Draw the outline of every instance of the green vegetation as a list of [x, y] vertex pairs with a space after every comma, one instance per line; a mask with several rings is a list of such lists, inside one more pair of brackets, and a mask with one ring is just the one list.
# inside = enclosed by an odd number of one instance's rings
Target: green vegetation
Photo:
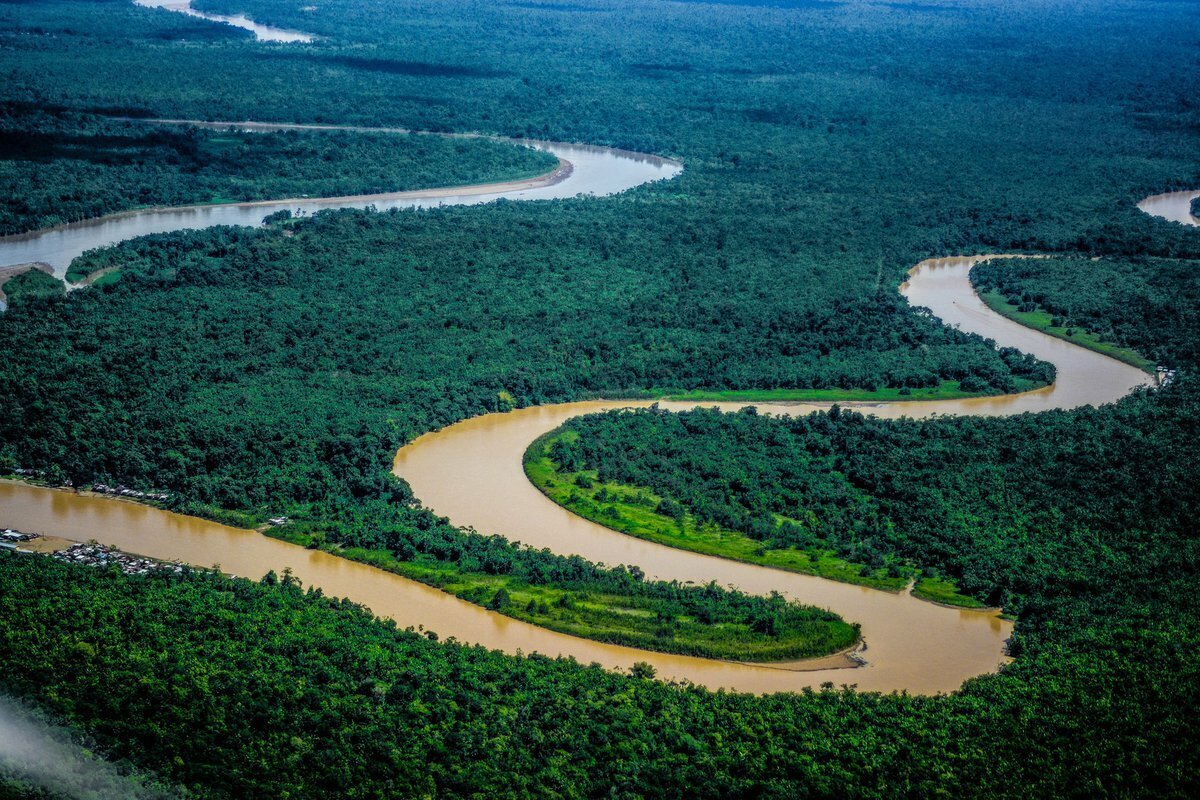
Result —
[[[61, 297], [27, 297], [0, 318], [0, 467], [171, 490], [177, 509], [254, 522], [285, 512], [308, 543], [440, 574], [484, 603], [512, 607], [513, 592], [680, 599], [622, 572], [449, 527], [388, 473], [394, 448], [418, 434], [483, 411], [601, 395], [689, 392], [928, 391], [957, 382], [962, 391], [1006, 392], [1050, 377], [1045, 368], [943, 327], [910, 308], [894, 291], [912, 264], [928, 256], [1006, 251], [1057, 253], [1067, 263], [1036, 305], [1181, 372], [1175, 384], [1107, 408], [1000, 420], [875, 423], [846, 412], [791, 423], [691, 414], [713, 428], [683, 433], [648, 412], [635, 420], [684, 443], [724, 440], [755, 454], [762, 483], [735, 490], [729, 456], [697, 448], [730, 492], [710, 501], [748, 539], [757, 525], [876, 570], [934, 572], [916, 590], [937, 599], [951, 586], [1018, 615], [1012, 666], [937, 699], [832, 691], [757, 697], [679, 687], [543, 658], [515, 658], [399, 632], [336, 600], [214, 576], [134, 579], [45, 562], [0, 559], [0, 658], [11, 690], [94, 735], [97, 749], [182, 783], [194, 797], [957, 797], [1193, 797], [1200, 773], [1196, 504], [1198, 397], [1194, 282], [1200, 236], [1135, 210], [1141, 195], [1197, 183], [1197, 19], [1186, 2], [676, 3], [653, 0], [542, 2], [327, 0], [314, 11], [278, 0], [201, 0], [202, 5], [320, 34], [314, 45], [259, 45], [248, 33], [120, 0], [0, 2], [0, 58], [7, 129], [16, 138], [61, 129], [51, 160], [18, 170], [3, 198], [50, 197], [17, 214], [29, 220], [58, 208], [136, 207], [144, 185], [196, 199], [229, 198], [234, 176], [263, 181], [218, 133], [198, 133], [198, 161], [172, 143], [149, 146], [145, 125], [122, 128], [135, 144], [95, 142], [103, 114], [382, 125], [585, 141], [677, 156], [688, 167], [678, 179], [613, 197], [385, 214], [346, 212], [269, 228], [152, 236], [82, 260], [78, 275], [119, 265], [120, 281]], [[246, 139], [288, 160], [368, 138]], [[777, 455], [753, 437], [762, 432], [797, 450], [812, 479], [772, 472]], [[1131, 287], [1078, 283], [1094, 255], [1108, 257]], [[673, 487], [604, 474], [612, 492]], [[1017, 289], [1034, 295], [1033, 281], [1058, 269], [1036, 261]], [[314, 160], [307, 181], [355, 173]]]
[[973, 598], [962, 594], [954, 581], [935, 576], [923, 575], [917, 579], [912, 589], [912, 594], [921, 599], [949, 606], [968, 608], [984, 608], [984, 604]]
[[[1081, 782], [1118, 795], [1187, 796], [1196, 774], [1197, 740], [1193, 716], [1200, 679], [1189, 653], [1196, 647], [1195, 541], [1188, 533], [1196, 498], [1175, 493], [1180, 472], [1195, 462], [1195, 439], [1175, 448], [1155, 449], [1196, 418], [1196, 402], [1177, 389], [1164, 409], [1141, 397], [1124, 410], [1095, 412], [1085, 440], [1077, 476], [1088, 479], [1072, 496], [1089, 499], [1098, 484], [1121, 490], [1120, 477], [1143, 474], [1147, 514], [1128, 514], [1075, 559], [1076, 540], [1063, 545], [1061, 571], [1028, 602], [1016, 643], [1017, 662], [1001, 674], [973, 680], [952, 697], [926, 698], [829, 691], [759, 697], [673, 686], [540, 657], [516, 659], [477, 648], [437, 642], [374, 620], [350, 605], [269, 577], [262, 585], [208, 574], [135, 578], [28, 557], [0, 557], [0, 654], [9, 688], [87, 730], [113, 759], [127, 758], [187, 787], [195, 797], [300, 796], [536, 796], [715, 797], [788, 796], [822, 785], [820, 796], [892, 797], [892, 786], [910, 786], [913, 796], [1002, 797], [1059, 795]], [[1139, 432], [1162, 430], [1127, 474], [1105, 442], [1132, 423]], [[1131, 516], [1148, 526], [1128, 540], [1122, 527]], [[1095, 559], [1096, 548], [1112, 549], [1108, 558]]]
[[1155, 364], [1134, 351], [1103, 340], [1091, 332], [1063, 322], [1060, 318], [1045, 310], [1028, 304], [1011, 302], [1018, 298], [1008, 297], [991, 290], [980, 295], [987, 306], [998, 313], [1023, 325], [1092, 350], [1099, 352], [1153, 374], [1155, 369]]
[[39, 269], [31, 269], [6, 279], [0, 279], [0, 300], [4, 300], [9, 303], [19, 302], [25, 298], [62, 296], [66, 288], [62, 282], [56, 278]]
[[1200, 219], [1200, 196], [1193, 198], [1190, 206], [1190, 210], [1193, 217]]
[[[644, 581], [638, 568], [605, 571], [576, 567], [581, 576], [547, 576], [542, 570], [561, 558], [526, 550], [524, 562], [533, 561], [541, 570], [509, 567], [507, 572], [463, 571], [463, 563], [421, 555], [402, 560], [388, 550], [328, 545], [323, 534], [305, 534], [283, 528], [268, 531], [272, 535], [306, 547], [321, 547], [334, 554], [377, 567], [432, 586], [515, 619], [584, 638], [655, 651], [755, 663], [816, 657], [846, 649], [858, 641], [859, 629], [827, 611], [790, 602], [777, 595], [765, 598], [723, 589], [712, 583], [703, 587]], [[495, 561], [482, 564], [485, 569], [496, 569]]]
[[[725, 383], [744, 373], [770, 378], [777, 366], [829, 368], [811, 352], [795, 352], [809, 321], [764, 351], [744, 331], [772, 324], [750, 300], [728, 308], [721, 324], [691, 326], [686, 316], [630, 314], [669, 292], [675, 267], [665, 260], [651, 271], [648, 250], [604, 259], [592, 228], [574, 223], [587, 200], [533, 207], [508, 203], [479, 209], [321, 214], [283, 229], [223, 229], [152, 236], [83, 257], [73, 269], [86, 274], [120, 264], [120, 282], [16, 307], [0, 320], [5, 340], [23, 342], [0, 367], [5, 415], [0, 415], [0, 457], [12, 466], [40, 469], [78, 484], [95, 481], [158, 486], [182, 497], [181, 510], [218, 506], [255, 512], [260, 521], [277, 512], [335, 530], [330, 539], [352, 546], [385, 547], [373, 515], [406, 513], [410, 525], [424, 516], [390, 507], [413, 500], [389, 473], [392, 453], [408, 438], [466, 416], [516, 405], [638, 391], [647, 372], [671, 377], [674, 385]], [[863, 357], [929, 363], [946, 359], [946, 368], [1007, 389], [1015, 382], [1009, 367], [1039, 375], [1042, 367], [1010, 352], [1002, 354], [941, 327], [920, 336], [943, 343], [918, 352], [899, 347]], [[711, 292], [697, 288], [673, 305], [706, 304]], [[921, 328], [932, 324], [913, 314], [905, 324]], [[892, 334], [879, 329], [879, 345], [889, 349]], [[689, 358], [704, 350], [712, 359]]]
[[1143, 257], [1090, 259], [1066, 258], [994, 261], [978, 265], [972, 270], [971, 279], [990, 306], [1022, 323], [1107, 354], [1153, 373], [1157, 364], [1182, 368], [1200, 363], [1200, 340], [1191, 334], [1200, 327], [1200, 272], [1195, 261]]
[[[556, 439], [544, 452], [567, 472], [595, 475], [598, 482], [645, 487], [660, 500], [658, 510], [742, 534], [770, 553], [774, 548], [831, 550], [844, 559], [895, 574], [911, 574], [912, 567], [933, 568], [926, 577], [943, 579], [921, 585], [921, 594], [945, 603], [951, 581], [976, 600], [1017, 613], [1027, 608], [1031, 594], [1039, 594], [1076, 571], [1117, 558], [1134, 544], [1148, 498], [1142, 481], [1138, 500], [1100, 488], [1105, 477], [1148, 459], [1145, 469], [1191, 469], [1185, 464], [1153, 466], [1166, 450], [1179, 451], [1176, 410], [1162, 411], [1174, 421], [1158, 430], [1131, 419], [1132, 407], [1153, 414], [1151, 400], [1111, 412], [1052, 413], [1001, 420], [973, 419], [882, 421], [839, 409], [797, 418], [763, 417], [750, 410], [727, 415], [710, 409], [673, 414], [654, 409], [612, 412], [573, 419], [564, 427], [575, 436]], [[1142, 438], [1148, 453], [1133, 454], [1104, 442]], [[1173, 506], [1194, 498], [1163, 498]], [[1189, 390], [1177, 389], [1174, 404], [1191, 402], [1177, 395]]]
[[[1154, 374], [1156, 364], [1133, 350], [1103, 339], [1091, 331], [1080, 327], [1079, 315], [1072, 310], [1089, 301], [1086, 297], [1066, 299], [1052, 311], [1042, 307], [1030, 292], [1017, 286], [1040, 270], [1056, 277], [1060, 283], [1058, 290], [1062, 295], [1061, 281], [1075, 279], [1089, 273], [1087, 280], [1093, 282], [1110, 280], [1115, 265], [1111, 262], [1101, 265], [1090, 259], [1021, 260], [1006, 259], [977, 265], [972, 271], [972, 279], [983, 300], [992, 310], [1023, 325], [1109, 356]], [[1111, 337], [1114, 323], [1112, 318], [1097, 318], [1093, 313], [1091, 322], [1103, 325]], [[1009, 274], [1004, 273], [1005, 267], [1013, 267]]]
[[455, 139], [419, 135], [289, 131], [268, 133], [211, 130], [110, 119], [57, 107], [0, 100], [0, 234], [29, 231], [138, 207], [374, 193], [530, 177], [553, 169], [557, 161], [547, 153], [476, 139]]
[[[893, 591], [901, 591], [916, 575], [915, 570], [899, 567], [875, 569], [848, 561], [823, 548], [771, 547], [743, 532], [725, 528], [706, 518], [700, 518], [675, 500], [662, 497], [650, 489], [601, 479], [596, 469], [580, 468], [572, 446], [579, 435], [570, 422], [571, 429], [550, 433], [534, 442], [525, 452], [524, 467], [529, 479], [552, 500], [581, 516], [615, 530], [672, 547]], [[780, 519], [778, 524], [796, 524], [793, 520]], [[571, 463], [571, 468], [563, 469], [563, 462]], [[971, 604], [970, 598], [960, 598]]]

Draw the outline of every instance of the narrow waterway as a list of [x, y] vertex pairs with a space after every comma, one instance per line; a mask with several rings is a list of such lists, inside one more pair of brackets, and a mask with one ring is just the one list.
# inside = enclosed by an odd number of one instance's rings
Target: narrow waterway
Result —
[[135, 5], [150, 8], [156, 8], [179, 13], [210, 21], [229, 25], [251, 31], [258, 41], [288, 43], [305, 43], [314, 41], [315, 37], [303, 32], [278, 28], [260, 24], [242, 15], [227, 16], [199, 11], [192, 8], [190, 0], [134, 0]]
[[[863, 626], [868, 666], [855, 669], [842, 657], [789, 665], [746, 665], [654, 653], [586, 641], [515, 621], [390, 573], [233, 528], [121, 501], [0, 481], [0, 525], [76, 540], [96, 539], [132, 552], [257, 578], [269, 570], [291, 569], [304, 583], [353, 600], [402, 625], [423, 626], [449, 638], [511, 652], [541, 652], [624, 669], [641, 660], [656, 666], [660, 677], [755, 692], [794, 690], [830, 681], [869, 690], [929, 693], [954, 690], [967, 678], [995, 670], [1005, 660], [1004, 645], [1012, 626], [995, 612], [950, 609], [896, 594], [680, 551], [619, 534], [572, 515], [543, 496], [524, 478], [522, 452], [538, 435], [579, 414], [646, 403], [593, 401], [533, 408], [478, 417], [419, 438], [398, 452], [394, 468], [428, 507], [461, 525], [610, 564], [637, 564], [653, 577], [701, 583], [713, 580], [756, 593], [780, 591], [790, 597], [830, 609]], [[42, 262], [63, 273], [72, 257], [87, 249], [145, 233], [220, 224], [257, 224], [263, 215], [280, 209], [478, 203], [501, 197], [524, 199], [612, 193], [679, 173], [680, 165], [669, 160], [601, 148], [537, 142], [562, 160], [561, 168], [529, 185], [503, 184], [387, 195], [141, 211], [0, 241], [0, 266]], [[996, 415], [1112, 402], [1148, 381], [1147, 375], [1123, 363], [1016, 324], [987, 309], [969, 284], [968, 269], [982, 257], [925, 260], [915, 267], [901, 290], [912, 304], [929, 308], [942, 321], [1034, 354], [1056, 365], [1058, 378], [1053, 386], [1019, 395], [964, 400], [860, 405], [863, 411], [885, 417], [954, 414]], [[1179, 213], [1196, 193], [1175, 193], [1143, 201], [1143, 210], [1193, 225]], [[829, 404], [755, 404], [765, 412], [794, 414], [824, 408]], [[675, 410], [696, 406], [695, 402], [662, 404]], [[731, 410], [747, 404], [708, 404]]]
[[[938, 607], [915, 598], [693, 553], [627, 536], [577, 516], [547, 499], [524, 475], [521, 456], [532, 441], [577, 415], [650, 404], [617, 400], [560, 404], [476, 417], [420, 437], [397, 452], [393, 471], [411, 484], [415, 495], [428, 507], [459, 525], [499, 534], [516, 541], [610, 564], [637, 564], [652, 578], [700, 583], [712, 580], [760, 595], [775, 590], [795, 600], [826, 608], [861, 625], [868, 664], [850, 673], [842, 669], [812, 671], [792, 677], [791, 687], [814, 687], [826, 681], [856, 683], [860, 688], [928, 693], [954, 690], [968, 677], [995, 670], [1005, 659], [1005, 644], [1013, 628], [993, 610], [973, 611]], [[1015, 395], [954, 400], [871, 404], [843, 404], [880, 417], [927, 417], [935, 415], [1002, 415], [1107, 404], [1150, 382], [1149, 376], [1133, 366], [1015, 323], [990, 310], [975, 293], [968, 278], [971, 267], [990, 256], [930, 259], [917, 265], [900, 291], [915, 305], [926, 307], [943, 322], [1033, 354], [1055, 365], [1058, 379], [1049, 387]], [[798, 414], [829, 408], [829, 403], [785, 404], [754, 403], [763, 413]], [[741, 671], [720, 675], [720, 685], [759, 691], [767, 690], [757, 677]], [[665, 409], [686, 410], [698, 402], [660, 402]], [[748, 405], [743, 403], [700, 403], [731, 411]], [[694, 677], [669, 671], [670, 667], [648, 659], [671, 677]]]
[[[799, 686], [786, 665], [765, 668], [655, 653], [594, 642], [554, 632], [509, 618], [456, 598], [441, 591], [366, 565], [269, 538], [251, 530], [242, 530], [125, 501], [42, 488], [11, 481], [0, 481], [0, 525], [77, 541], [98, 540], [135, 554], [202, 567], [217, 567], [225, 573], [257, 579], [271, 569], [279, 573], [290, 568], [305, 586], [319, 586], [327, 595], [348, 598], [403, 626], [420, 627], [457, 640], [511, 653], [533, 652], [574, 658], [584, 664], [595, 662], [612, 669], [627, 668], [639, 660], [653, 663], [664, 677], [685, 677], [712, 687], [729, 686], [761, 691], [785, 691]], [[841, 672], [849, 683], [857, 673]]]

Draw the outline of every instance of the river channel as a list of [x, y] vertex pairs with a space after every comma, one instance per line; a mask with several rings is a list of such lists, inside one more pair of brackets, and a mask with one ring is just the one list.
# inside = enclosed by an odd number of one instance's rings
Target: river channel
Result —
[[[897, 594], [681, 551], [622, 535], [580, 518], [551, 502], [527, 481], [522, 468], [522, 452], [539, 435], [580, 414], [648, 403], [613, 400], [552, 405], [477, 417], [418, 438], [397, 453], [394, 467], [424, 504], [456, 524], [605, 563], [638, 565], [651, 577], [703, 583], [712, 580], [755, 593], [779, 591], [789, 597], [826, 608], [862, 625], [867, 665], [856, 669], [844, 655], [794, 664], [750, 665], [655, 653], [580, 639], [519, 622], [393, 574], [242, 530], [123, 501], [0, 481], [0, 525], [76, 540], [95, 539], [141, 555], [193, 564], [253, 578], [289, 567], [303, 583], [352, 600], [404, 626], [422, 626], [447, 637], [513, 653], [541, 652], [624, 669], [641, 660], [655, 666], [660, 677], [753, 692], [788, 691], [833, 682], [868, 690], [931, 693], [955, 690], [968, 677], [994, 671], [1005, 661], [1004, 647], [1013, 627], [994, 610], [974, 611], [942, 607]], [[138, 211], [0, 241], [0, 266], [41, 262], [63, 275], [71, 258], [86, 250], [146, 233], [223, 224], [254, 225], [274, 210], [479, 203], [503, 197], [525, 200], [613, 193], [678, 174], [682, 166], [667, 159], [587, 146], [534, 143], [559, 157], [559, 169], [533, 181], [362, 197], [294, 200]], [[943, 322], [1033, 354], [1056, 365], [1058, 378], [1051, 387], [1011, 396], [944, 401], [849, 405], [882, 417], [926, 417], [936, 414], [1001, 415], [1112, 402], [1150, 381], [1146, 374], [1121, 362], [1013, 323], [988, 309], [971, 289], [969, 267], [986, 256], [926, 260], [915, 267], [901, 290], [912, 304], [925, 307]], [[1148, 198], [1141, 206], [1149, 214], [1196, 225], [1187, 208], [1194, 191]], [[825, 404], [755, 404], [763, 413], [794, 414], [829, 407]], [[695, 407], [690, 403], [662, 403], [671, 410]], [[733, 410], [746, 403], [703, 403]]]

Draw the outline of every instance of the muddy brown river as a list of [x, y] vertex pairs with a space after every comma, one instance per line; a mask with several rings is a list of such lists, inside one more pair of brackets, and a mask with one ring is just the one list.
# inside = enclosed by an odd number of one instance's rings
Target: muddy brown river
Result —
[[[0, 481], [0, 525], [76, 540], [96, 539], [134, 553], [206, 567], [253, 578], [289, 567], [305, 585], [355, 601], [404, 626], [422, 626], [442, 636], [509, 652], [539, 652], [624, 669], [641, 660], [655, 666], [660, 677], [758, 693], [793, 690], [825, 683], [853, 684], [864, 690], [932, 693], [956, 690], [967, 678], [996, 670], [1005, 660], [1004, 645], [1013, 627], [995, 612], [944, 608], [915, 598], [677, 550], [620, 534], [579, 518], [545, 498], [523, 475], [522, 454], [535, 437], [580, 414], [647, 403], [615, 400], [554, 405], [474, 418], [420, 437], [399, 451], [394, 467], [425, 505], [459, 525], [604, 563], [638, 565], [651, 577], [704, 583], [712, 580], [758, 594], [777, 590], [794, 599], [828, 608], [863, 627], [867, 665], [856, 668], [843, 656], [766, 667], [656, 653], [588, 641], [522, 623], [387, 572], [241, 530], [122, 501]], [[1033, 354], [1056, 365], [1059, 377], [1051, 387], [1012, 396], [961, 400], [855, 405], [865, 412], [887, 417], [944, 414], [1000, 415], [1111, 402], [1149, 381], [1148, 375], [1126, 364], [1013, 323], [986, 308], [971, 288], [967, 272], [981, 257], [928, 260], [916, 266], [901, 290], [912, 304], [929, 308], [941, 321]], [[552, 151], [574, 166], [572, 194], [588, 190], [588, 175], [603, 195], [679, 173], [679, 165], [664, 159], [567, 145]], [[183, 214], [184, 227], [203, 227], [197, 209], [145, 211], [72, 227], [80, 239], [67, 250], [97, 246], [171, 223], [173, 214]], [[0, 265], [42, 261], [64, 270], [68, 259], [51, 232], [0, 241]], [[1147, 198], [1143, 211], [1194, 225], [1186, 209], [1195, 192]], [[400, 201], [477, 202], [498, 194], [469, 187]], [[204, 208], [213, 216], [235, 208], [243, 225], [256, 223], [272, 204]], [[829, 404], [756, 404], [763, 412], [793, 414], [824, 408]], [[361, 197], [311, 201], [314, 205], [360, 204]], [[519, 188], [507, 196], [531, 200], [544, 194]], [[571, 156], [578, 151], [595, 162], [581, 170]], [[694, 407], [693, 403], [662, 403], [673, 410]], [[747, 404], [708, 404], [732, 410]]]

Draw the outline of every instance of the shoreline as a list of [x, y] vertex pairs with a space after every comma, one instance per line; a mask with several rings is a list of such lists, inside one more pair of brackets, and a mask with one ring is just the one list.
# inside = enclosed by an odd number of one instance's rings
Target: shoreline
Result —
[[[559, 156], [555, 168], [531, 177], [512, 180], [374, 193], [312, 198], [304, 197], [292, 197], [234, 202], [202, 202], [173, 206], [144, 206], [117, 211], [98, 216], [18, 233], [0, 235], [0, 245], [11, 242], [31, 241], [47, 234], [110, 223], [144, 214], [164, 214], [207, 210], [226, 207], [247, 208], [288, 204], [295, 205], [370, 203], [414, 198], [476, 196], [519, 191], [554, 186], [568, 179], [573, 173], [574, 165]], [[0, 274], [14, 266], [26, 266], [26, 264], [0, 266]]]
[[[980, 293], [979, 297], [992, 311], [1021, 325], [1109, 357], [1130, 365], [1154, 377], [1156, 373], [1152, 361], [1133, 350], [1113, 343], [1098, 341], [1081, 341], [1049, 326], [1044, 327], [1031, 325], [1022, 318], [1022, 312], [1012, 310], [1011, 305], [1006, 300], [991, 293]], [[1080, 328], [1082, 332], [1090, 334], [1090, 331]], [[1108, 345], [1107, 350], [1103, 345]]]

